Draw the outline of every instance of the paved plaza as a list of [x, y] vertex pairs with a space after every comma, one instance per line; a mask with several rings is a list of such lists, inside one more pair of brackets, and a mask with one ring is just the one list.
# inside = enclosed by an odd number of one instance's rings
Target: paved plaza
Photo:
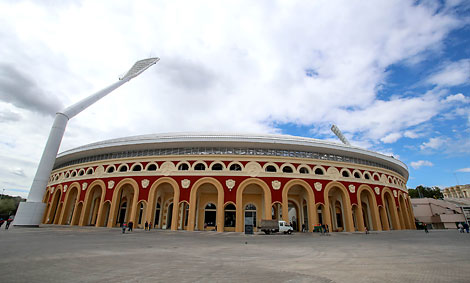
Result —
[[122, 234], [120, 229], [95, 228], [90, 227], [46, 226], [39, 228], [0, 228], [0, 266], [1, 282], [255, 282], [259, 281], [272, 282], [470, 282], [470, 234], [461, 234], [455, 231], [434, 230], [427, 234], [421, 231], [372, 232], [368, 235], [360, 233], [334, 233], [329, 236], [307, 233], [298, 233], [291, 235], [276, 235], [229, 233], [154, 230], [150, 231], [136, 230], [131, 233]]

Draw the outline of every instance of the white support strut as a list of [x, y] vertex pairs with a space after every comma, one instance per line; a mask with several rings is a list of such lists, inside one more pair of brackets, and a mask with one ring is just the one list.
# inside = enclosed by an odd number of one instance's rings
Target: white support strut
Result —
[[159, 58], [151, 58], [137, 61], [123, 78], [98, 92], [57, 113], [53, 124], [44, 150], [41, 158], [26, 202], [21, 202], [18, 208], [13, 224], [16, 226], [38, 226], [41, 222], [46, 206], [42, 201], [47, 185], [65, 130], [67, 124], [69, 120], [102, 98], [133, 78], [140, 74], [151, 66], [159, 61]]

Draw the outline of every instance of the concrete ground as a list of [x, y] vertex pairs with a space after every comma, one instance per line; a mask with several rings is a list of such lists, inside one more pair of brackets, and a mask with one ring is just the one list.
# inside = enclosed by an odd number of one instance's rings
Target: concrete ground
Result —
[[241, 282], [265, 281], [270, 282], [470, 282], [470, 234], [461, 234], [453, 230], [431, 230], [429, 234], [419, 231], [372, 232], [368, 235], [360, 233], [334, 233], [329, 236], [307, 233], [298, 233], [291, 235], [246, 235], [238, 233], [195, 232], [155, 230], [149, 231], [137, 230], [131, 233], [122, 234], [120, 229], [59, 226], [44, 226], [40, 228], [0, 228], [0, 282]]

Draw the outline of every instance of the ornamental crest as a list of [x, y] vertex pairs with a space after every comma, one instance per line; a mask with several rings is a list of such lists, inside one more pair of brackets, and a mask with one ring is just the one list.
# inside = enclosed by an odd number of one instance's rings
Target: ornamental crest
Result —
[[321, 191], [322, 189], [322, 183], [318, 182], [314, 183], [314, 186], [317, 191]]
[[397, 196], [397, 191], [395, 189], [393, 192], [394, 197], [396, 198]]
[[109, 181], [108, 182], [108, 189], [112, 189], [114, 187], [115, 183], [115, 182], [111, 180]]
[[190, 184], [190, 180], [188, 179], [183, 179], [181, 182], [181, 184], [182, 188], [186, 189], [189, 188]]
[[379, 187], [375, 187], [374, 189], [376, 194], [379, 195], [380, 195], [380, 191]]
[[67, 192], [66, 191], [68, 187], [68, 185], [64, 185], [63, 192]]
[[85, 181], [82, 185], [82, 190], [86, 190], [88, 185]]
[[233, 189], [236, 183], [234, 180], [230, 179], [229, 179], [227, 180], [226, 181], [226, 185], [230, 192], [232, 189]]
[[354, 185], [352, 185], [352, 184], [348, 186], [350, 193], [355, 193], [356, 189]]
[[143, 179], [141, 182], [142, 188], [146, 189], [149, 185], [150, 181], [147, 179]]
[[53, 193], [55, 188], [54, 187], [50, 187], [50, 193], [52, 194]]
[[272, 186], [274, 190], [279, 190], [281, 186], [281, 182], [277, 180], [273, 180], [275, 181], [272, 181]]

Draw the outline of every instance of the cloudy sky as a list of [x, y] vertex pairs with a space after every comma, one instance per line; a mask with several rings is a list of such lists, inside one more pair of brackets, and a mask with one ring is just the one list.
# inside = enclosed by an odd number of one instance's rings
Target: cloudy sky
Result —
[[187, 131], [216, 131], [250, 133], [278, 133], [336, 140], [328, 126], [336, 123], [353, 145], [395, 156], [407, 164], [410, 171], [408, 185], [447, 186], [470, 183], [470, 5], [468, 1], [349, 1], [39, 1], [0, 1], [0, 189], [9, 194], [26, 196], [30, 186], [56, 112], [111, 84], [137, 60], [152, 56], [159, 56], [162, 60], [139, 77], [117, 90], [70, 121], [60, 151], [102, 140], [132, 135]]

